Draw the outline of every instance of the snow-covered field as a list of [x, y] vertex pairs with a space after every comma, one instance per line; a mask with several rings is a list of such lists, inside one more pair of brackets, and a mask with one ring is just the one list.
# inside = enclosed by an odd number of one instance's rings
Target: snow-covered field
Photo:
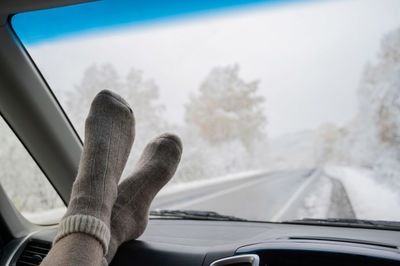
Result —
[[340, 180], [344, 186], [353, 208], [358, 219], [383, 220], [400, 221], [400, 192], [393, 187], [388, 186], [384, 183], [378, 182], [378, 178], [372, 170], [364, 168], [330, 166], [329, 166], [324, 168], [324, 171], [327, 176]]

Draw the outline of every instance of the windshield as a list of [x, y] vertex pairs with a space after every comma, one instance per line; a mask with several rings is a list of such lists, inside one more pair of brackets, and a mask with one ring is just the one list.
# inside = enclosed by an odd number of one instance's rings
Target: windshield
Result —
[[69, 7], [17, 14], [12, 19], [12, 26], [58, 99], [82, 140], [85, 118], [94, 95], [102, 89], [110, 89], [122, 95], [132, 106], [136, 119], [136, 139], [124, 176], [131, 172], [142, 150], [149, 140], [166, 131], [175, 133], [182, 138], [184, 149], [180, 165], [173, 179], [159, 194], [153, 203], [152, 209], [171, 210], [211, 211], [248, 220], [265, 221], [279, 221], [308, 218], [323, 219], [334, 218], [400, 221], [400, 0], [302, 1], [125, 1], [107, 0]]

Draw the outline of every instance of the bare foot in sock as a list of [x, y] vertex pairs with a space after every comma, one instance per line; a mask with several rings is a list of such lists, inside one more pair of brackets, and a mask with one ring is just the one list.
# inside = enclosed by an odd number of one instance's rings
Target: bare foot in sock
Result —
[[[181, 157], [182, 149], [182, 145], [180, 140], [177, 136], [170, 134], [163, 134], [150, 142], [145, 148], [132, 174], [119, 185], [118, 190], [118, 197], [112, 210], [111, 227], [111, 238], [108, 252], [106, 258], [108, 263], [112, 260], [118, 248], [123, 242], [137, 238], [143, 233], [147, 225], [150, 204], [157, 193], [171, 178], [175, 172]], [[103, 265], [107, 263], [103, 259]]]
[[118, 183], [130, 152], [134, 137], [134, 119], [132, 111], [124, 100], [118, 95], [107, 90], [103, 90], [96, 96], [91, 105], [90, 111], [85, 124], [85, 139], [78, 172], [76, 179], [73, 185], [70, 202], [66, 214], [60, 223], [58, 233], [55, 240], [55, 243], [62, 238], [73, 233], [85, 233], [90, 235], [97, 239], [102, 245], [105, 254], [107, 253], [110, 236], [110, 220], [112, 209], [117, 197], [118, 191]]

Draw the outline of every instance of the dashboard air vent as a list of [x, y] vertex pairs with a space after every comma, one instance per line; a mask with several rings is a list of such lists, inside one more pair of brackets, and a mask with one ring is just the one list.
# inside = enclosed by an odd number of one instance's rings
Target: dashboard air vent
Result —
[[245, 255], [241, 255], [229, 257], [217, 260], [210, 264], [210, 266], [259, 266], [259, 259], [258, 255], [254, 254], [247, 254]]
[[16, 265], [17, 266], [30, 266], [39, 265], [48, 253], [51, 247], [51, 243], [49, 242], [37, 240], [29, 240], [22, 253], [18, 259]]

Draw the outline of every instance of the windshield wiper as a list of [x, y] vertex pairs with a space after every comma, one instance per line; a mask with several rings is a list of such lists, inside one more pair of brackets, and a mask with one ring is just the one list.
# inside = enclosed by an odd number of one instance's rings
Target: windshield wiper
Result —
[[185, 210], [154, 210], [150, 211], [150, 216], [156, 217], [177, 218], [182, 219], [203, 220], [226, 221], [247, 221], [246, 219], [240, 218], [233, 216], [223, 215], [216, 212], [208, 211]]
[[347, 226], [375, 228], [386, 229], [395, 229], [400, 230], [400, 222], [392, 221], [370, 220], [357, 219], [337, 218], [318, 219], [310, 218], [305, 218], [303, 219], [291, 220], [281, 222], [284, 223], [303, 224], [332, 225]]

